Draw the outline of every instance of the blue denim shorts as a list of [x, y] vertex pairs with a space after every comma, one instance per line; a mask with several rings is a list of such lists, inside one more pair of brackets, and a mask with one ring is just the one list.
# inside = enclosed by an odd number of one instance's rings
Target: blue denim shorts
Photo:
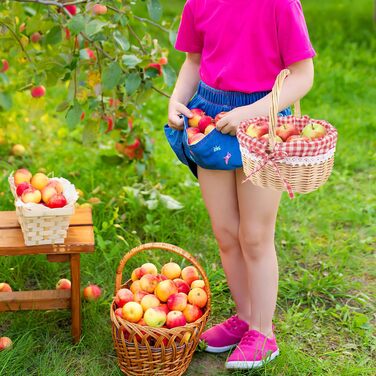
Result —
[[[167, 140], [180, 161], [191, 169], [192, 173], [197, 177], [197, 165], [203, 168], [218, 170], [233, 170], [242, 166], [241, 155], [237, 138], [227, 134], [223, 134], [215, 129], [197, 143], [193, 145], [189, 145], [186, 130], [188, 126], [187, 118], [184, 118], [184, 130], [176, 130], [165, 125], [164, 129]], [[224, 111], [228, 112], [235, 108], [251, 104], [266, 96], [271, 91], [267, 91], [252, 93], [246, 93], [231, 91], [224, 91], [213, 88], [200, 81], [197, 91], [187, 106], [189, 109], [200, 108], [208, 115], [214, 118], [219, 113]], [[288, 108], [279, 113], [282, 116], [291, 115], [291, 110]]]

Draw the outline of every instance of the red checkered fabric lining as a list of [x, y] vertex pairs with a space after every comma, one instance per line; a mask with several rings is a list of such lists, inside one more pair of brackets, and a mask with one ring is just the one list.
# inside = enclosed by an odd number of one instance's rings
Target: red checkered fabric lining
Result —
[[[324, 154], [335, 147], [336, 145], [338, 134], [336, 129], [331, 124], [324, 120], [316, 120], [309, 117], [305, 116], [299, 118], [294, 116], [288, 116], [284, 117], [278, 117], [278, 126], [285, 124], [294, 124], [300, 131], [308, 124], [312, 122], [321, 124], [326, 128], [327, 132], [325, 136], [318, 139], [307, 141], [295, 140], [290, 142], [276, 143], [274, 151], [277, 154], [287, 157], [297, 157], [316, 156]], [[237, 137], [241, 146], [250, 152], [263, 157], [269, 154], [268, 142], [257, 138], [251, 137], [246, 134], [247, 129], [250, 124], [259, 123], [269, 123], [269, 117], [258, 117], [241, 123], [237, 131]]]

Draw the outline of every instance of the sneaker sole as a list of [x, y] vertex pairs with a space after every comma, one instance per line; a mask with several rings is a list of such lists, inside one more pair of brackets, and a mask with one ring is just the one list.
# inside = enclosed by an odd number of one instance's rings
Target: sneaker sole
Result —
[[271, 361], [279, 355], [279, 350], [277, 350], [274, 352], [264, 360], [256, 361], [236, 361], [226, 362], [226, 365], [225, 363], [227, 369], [248, 369], [259, 368]]
[[204, 351], [208, 352], [209, 353], [220, 353], [228, 351], [232, 349], [238, 345], [236, 344], [231, 345], [222, 347], [215, 347], [207, 345], [207, 346]]

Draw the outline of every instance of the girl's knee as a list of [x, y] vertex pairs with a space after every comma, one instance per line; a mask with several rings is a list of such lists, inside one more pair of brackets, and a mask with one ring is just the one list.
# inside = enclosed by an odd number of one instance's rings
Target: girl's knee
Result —
[[230, 225], [226, 223], [213, 223], [212, 225], [215, 236], [219, 246], [221, 252], [227, 253], [235, 248], [239, 249], [239, 240], [238, 236], [239, 230], [238, 226], [234, 225]]
[[274, 246], [274, 229], [271, 230], [270, 228], [261, 226], [254, 226], [245, 228], [240, 226], [239, 231], [239, 240], [245, 257], [253, 259], [259, 259], [265, 256], [268, 252], [269, 248]]

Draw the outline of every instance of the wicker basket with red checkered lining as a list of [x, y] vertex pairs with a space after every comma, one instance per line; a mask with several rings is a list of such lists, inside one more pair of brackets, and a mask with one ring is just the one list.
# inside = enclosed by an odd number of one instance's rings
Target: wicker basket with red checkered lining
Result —
[[[287, 69], [280, 72], [272, 89], [272, 100], [269, 112], [269, 117], [259, 117], [248, 120], [240, 124], [237, 133], [242, 157], [244, 173], [251, 182], [258, 186], [288, 192], [290, 198], [294, 198], [294, 193], [308, 193], [314, 191], [327, 181], [333, 169], [335, 151], [337, 139], [337, 131], [329, 122], [322, 120], [314, 120], [306, 116], [301, 117], [299, 101], [295, 106], [295, 116], [278, 117], [278, 111], [279, 97], [284, 80], [291, 72]], [[313, 122], [323, 125], [327, 131], [323, 137], [307, 141], [303, 140], [295, 140], [287, 142], [275, 142], [276, 128], [283, 124], [294, 124], [300, 131], [308, 124]], [[250, 137], [246, 132], [251, 123], [259, 125], [263, 123], [269, 125], [269, 140]]]

